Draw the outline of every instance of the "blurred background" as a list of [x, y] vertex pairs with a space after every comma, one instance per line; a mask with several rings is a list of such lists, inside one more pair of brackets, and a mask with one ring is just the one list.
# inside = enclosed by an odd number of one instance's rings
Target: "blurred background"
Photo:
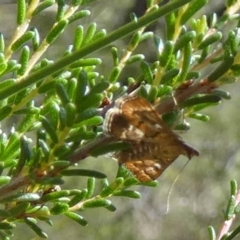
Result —
[[[228, 91], [232, 94], [232, 100], [223, 100], [221, 104], [203, 111], [211, 117], [210, 122], [202, 122], [190, 119], [191, 128], [188, 132], [181, 135], [184, 140], [200, 152], [200, 156], [192, 159], [181, 173], [170, 194], [169, 209], [167, 214], [168, 193], [176, 177], [187, 160], [181, 157], [170, 166], [158, 180], [159, 186], [154, 188], [146, 187], [134, 187], [143, 196], [139, 199], [117, 198], [111, 199], [117, 210], [113, 213], [101, 208], [85, 210], [82, 214], [89, 224], [87, 227], [83, 227], [65, 217], [56, 216], [52, 219], [55, 226], [51, 227], [43, 223], [39, 223], [48, 234], [50, 240], [73, 239], [123, 240], [121, 239], [136, 240], [140, 239], [147, 240], [155, 240], [160, 239], [169, 240], [176, 239], [185, 240], [208, 239], [207, 228], [211, 224], [217, 231], [223, 222], [223, 214], [222, 209], [226, 208], [230, 189], [229, 184], [231, 179], [239, 180], [240, 153], [239, 149], [240, 135], [240, 118], [239, 111], [240, 107], [239, 88], [239, 82], [233, 84], [225, 85], [221, 89]], [[82, 19], [65, 33], [46, 56], [54, 59], [63, 54], [67, 45], [71, 44], [74, 34], [74, 30], [77, 24], [86, 26], [94, 21], [98, 24], [98, 29], [104, 28], [109, 32], [129, 21], [129, 14], [134, 11], [138, 16], [142, 15], [145, 9], [145, 1], [131, 0], [113, 1], [100, 0], [87, 7], [92, 13], [90, 17]], [[16, 26], [16, 6], [15, 1], [1, 0], [0, 5], [0, 30], [5, 36], [6, 42], [10, 39]], [[82, 161], [79, 166], [100, 171], [106, 174], [111, 182], [115, 177], [117, 172], [117, 163], [110, 158], [100, 157]], [[43, 37], [54, 21], [56, 8], [52, 7], [35, 18], [31, 25], [38, 28]], [[209, 16], [214, 11], [220, 16], [224, 9], [224, 1], [209, 1], [206, 8], [200, 13]], [[32, 230], [20, 223], [15, 232], [15, 239], [38, 239]], [[102, 74], [108, 76], [112, 63], [109, 48], [101, 50], [104, 61], [98, 70]], [[81, 189], [86, 186], [87, 178], [75, 178], [70, 180], [66, 179], [65, 190], [72, 187]], [[160, 36], [164, 36], [164, 26], [161, 20], [148, 28]], [[121, 78], [134, 77], [139, 74], [137, 64], [121, 74]], [[147, 45], [140, 45], [139, 52], [143, 52], [143, 48], [147, 50], [146, 60], [155, 59], [154, 49], [145, 47]], [[113, 44], [123, 49], [129, 40], [128, 37]]]

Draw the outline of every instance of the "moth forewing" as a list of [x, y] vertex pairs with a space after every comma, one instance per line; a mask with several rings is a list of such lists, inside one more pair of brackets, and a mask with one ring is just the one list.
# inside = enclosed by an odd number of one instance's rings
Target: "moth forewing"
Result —
[[135, 96], [129, 96], [118, 99], [115, 104], [115, 107], [107, 112], [103, 128], [105, 132], [119, 140], [122, 140], [130, 143], [130, 149], [120, 151], [116, 154], [119, 164], [124, 164], [136, 177], [139, 181], [144, 182], [154, 180], [159, 177], [166, 168], [180, 155], [184, 155], [190, 158], [199, 154], [197, 151], [186, 144], [164, 123], [161, 117], [151, 105], [151, 104], [141, 97]]

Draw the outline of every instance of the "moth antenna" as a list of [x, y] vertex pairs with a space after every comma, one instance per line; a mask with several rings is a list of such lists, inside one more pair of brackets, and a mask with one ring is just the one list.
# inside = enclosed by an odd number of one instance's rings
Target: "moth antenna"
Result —
[[176, 183], [180, 175], [183, 171], [189, 162], [189, 159], [183, 166], [180, 170], [176, 177], [175, 178], [169, 189], [167, 196], [167, 205], [165, 215], [167, 215], [170, 210], [170, 196], [174, 186]]

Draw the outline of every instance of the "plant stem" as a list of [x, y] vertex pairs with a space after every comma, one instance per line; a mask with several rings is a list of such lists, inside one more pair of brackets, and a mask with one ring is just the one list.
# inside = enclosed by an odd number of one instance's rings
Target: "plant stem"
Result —
[[36, 83], [45, 77], [52, 74], [57, 71], [62, 69], [76, 61], [104, 47], [117, 40], [126, 36], [140, 28], [148, 25], [155, 21], [161, 17], [173, 11], [187, 3], [192, 0], [176, 0], [166, 4], [158, 9], [154, 11], [150, 12], [136, 21], [131, 22], [110, 33], [105, 37], [97, 40], [87, 45], [75, 52], [57, 61], [53, 64], [45, 67], [35, 72], [34, 72], [27, 76], [19, 79], [17, 83], [11, 86], [0, 91], [0, 101], [18, 92], [31, 85]]

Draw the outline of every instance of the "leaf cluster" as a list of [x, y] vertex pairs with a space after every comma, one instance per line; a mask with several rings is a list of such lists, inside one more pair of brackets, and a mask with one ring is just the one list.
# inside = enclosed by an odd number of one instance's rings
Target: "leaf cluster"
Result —
[[[93, 169], [83, 169], [75, 166], [89, 155], [96, 156], [121, 149], [124, 145], [115, 142], [102, 133], [102, 125], [106, 111], [112, 106], [108, 101], [113, 101], [124, 94], [135, 92], [152, 103], [161, 98], [161, 102], [154, 107], [169, 125], [176, 125], [180, 129], [186, 129], [190, 126], [185, 122], [178, 122], [180, 112], [186, 118], [193, 118], [203, 121], [208, 121], [209, 117], [200, 112], [205, 108], [219, 104], [222, 99], [230, 99], [230, 94], [220, 89], [222, 85], [235, 82], [240, 74], [239, 51], [239, 18], [237, 1], [226, 1], [226, 9], [220, 18], [214, 13], [210, 16], [203, 15], [194, 19], [195, 14], [209, 3], [205, 0], [176, 0], [160, 6], [157, 1], [147, 0], [145, 13], [141, 18], [132, 13], [130, 22], [109, 33], [104, 29], [98, 29], [98, 23], [92, 22], [86, 27], [80, 23], [91, 14], [89, 7], [94, 0], [73, 0], [67, 5], [64, 1], [44, 0], [19, 0], [17, 4], [16, 30], [12, 34], [10, 41], [6, 41], [4, 35], [0, 33], [0, 117], [2, 128], [0, 135], [0, 200], [1, 204], [0, 215], [0, 239], [9, 239], [13, 235], [12, 231], [16, 226], [16, 221], [22, 221], [42, 238], [47, 238], [47, 234], [38, 226], [38, 220], [52, 225], [51, 216], [62, 214], [83, 226], [88, 223], [79, 212], [90, 208], [101, 207], [113, 212], [115, 208], [109, 198], [114, 197], [140, 198], [140, 193], [129, 188], [141, 184], [120, 166], [116, 179], [112, 183], [108, 182], [106, 175]], [[54, 22], [45, 36], [41, 36], [37, 28], [30, 28], [29, 24], [37, 15], [54, 5], [57, 7]], [[70, 37], [71, 44], [65, 47], [65, 51], [59, 54], [58, 59], [43, 57], [72, 23], [78, 23], [74, 35]], [[89, 177], [85, 189], [64, 189], [64, 178], [77, 176], [81, 179]], [[146, 30], [149, 25], [161, 18], [164, 23], [164, 37], [160, 37], [156, 32]], [[99, 49], [105, 48], [112, 60], [107, 73], [103, 73], [101, 69], [104, 62]], [[236, 192], [231, 197], [226, 213], [226, 221], [238, 212], [235, 205]], [[154, 49], [155, 55], [153, 60], [147, 60], [143, 50], [140, 54], [136, 50], [142, 46]], [[109, 47], [114, 41], [124, 38], [126, 36], [131, 36], [123, 52], [117, 45]], [[139, 71], [139, 76], [128, 75], [127, 79], [122, 78], [123, 72], [135, 65]], [[95, 189], [95, 179], [101, 179], [101, 190]], [[237, 236], [238, 228], [231, 234], [223, 239], [233, 239], [229, 236]], [[213, 229], [209, 228], [211, 239], [215, 239]], [[156, 186], [156, 182], [151, 182], [147, 186]], [[229, 31], [224, 31], [225, 26], [229, 27]]]

